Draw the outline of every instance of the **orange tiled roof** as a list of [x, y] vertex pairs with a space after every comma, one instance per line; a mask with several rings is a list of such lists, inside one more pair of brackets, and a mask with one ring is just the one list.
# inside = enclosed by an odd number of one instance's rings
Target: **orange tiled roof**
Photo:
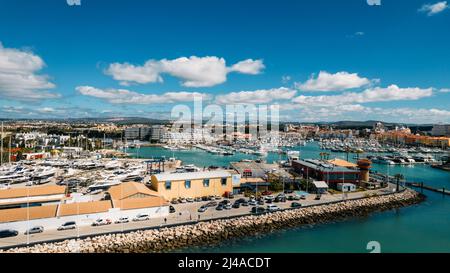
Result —
[[90, 214], [95, 213], [106, 212], [110, 209], [112, 208], [111, 202], [110, 200], [106, 200], [104, 201], [100, 201], [84, 202], [65, 204], [60, 204], [58, 214], [58, 216], [65, 216], [81, 214]]
[[26, 208], [2, 209], [0, 211], [0, 222], [10, 222], [31, 220], [36, 219], [49, 218], [56, 217], [57, 205], [47, 205], [45, 206], [38, 206]]
[[167, 206], [169, 204], [168, 203], [164, 198], [160, 197], [153, 196], [151, 197], [139, 198], [135, 198], [119, 200], [113, 200], [114, 207], [116, 208], [120, 208], [123, 210], [134, 209], [147, 208], [163, 206]]
[[113, 186], [107, 191], [111, 194], [110, 195], [113, 200], [121, 200], [129, 197], [136, 194], [141, 194], [151, 196], [158, 196], [157, 192], [150, 189], [142, 183], [132, 182], [126, 182], [115, 186]]
[[30, 187], [12, 188], [8, 189], [0, 190], [0, 199], [27, 197], [42, 196], [49, 195], [64, 194], [66, 189], [64, 186], [52, 185], [47, 185], [43, 186], [34, 186]]

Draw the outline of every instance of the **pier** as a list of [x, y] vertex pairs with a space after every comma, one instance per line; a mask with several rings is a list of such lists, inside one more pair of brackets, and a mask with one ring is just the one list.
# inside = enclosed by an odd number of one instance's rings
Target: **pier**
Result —
[[450, 195], [450, 191], [446, 189], [444, 188], [446, 187], [440, 188], [436, 188], [426, 185], [425, 186], [423, 182], [418, 183], [416, 182], [406, 182], [405, 185], [408, 186], [417, 188], [424, 189], [438, 193], [442, 193], [444, 195]]

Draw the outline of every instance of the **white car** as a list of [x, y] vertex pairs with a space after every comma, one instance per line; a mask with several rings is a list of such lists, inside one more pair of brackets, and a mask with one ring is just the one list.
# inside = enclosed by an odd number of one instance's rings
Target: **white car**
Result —
[[250, 200], [248, 203], [248, 205], [253, 206], [255, 206], [259, 203], [255, 200]]
[[232, 209], [232, 204], [230, 203], [226, 203], [228, 204], [224, 205], [224, 209], [228, 210]]
[[281, 210], [281, 208], [276, 205], [268, 205], [267, 207], [267, 211], [271, 212]]
[[137, 216], [133, 218], [133, 221], [143, 221], [150, 220], [150, 219], [149, 215], [145, 214], [138, 214]]
[[129, 218], [127, 217], [122, 217], [120, 218], [116, 221], [114, 222], [117, 224], [123, 223], [127, 223], [129, 222]]
[[64, 230], [74, 229], [78, 226], [76, 226], [76, 222], [72, 221], [68, 221], [70, 222], [66, 222], [56, 229], [59, 231]]
[[271, 195], [267, 195], [266, 197], [265, 195], [265, 200], [272, 200], [272, 202], [275, 198], [275, 197]]
[[112, 223], [113, 222], [109, 219], [100, 219], [102, 218], [95, 220], [92, 224], [92, 226], [97, 226], [108, 225]]

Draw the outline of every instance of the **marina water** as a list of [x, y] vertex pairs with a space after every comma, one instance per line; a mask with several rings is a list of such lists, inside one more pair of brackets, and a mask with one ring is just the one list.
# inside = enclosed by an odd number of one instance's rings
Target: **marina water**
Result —
[[[450, 252], [450, 197], [428, 191], [424, 191], [427, 197], [426, 201], [417, 205], [390, 211], [376, 213], [364, 218], [355, 218], [338, 222], [279, 231], [259, 237], [250, 237], [232, 240], [217, 246], [201, 248], [182, 249], [185, 252], [314, 252], [318, 253], [341, 252], [363, 253], [368, 251], [367, 244], [372, 241], [380, 242], [381, 252]], [[141, 158], [148, 158], [164, 156], [168, 158], [173, 157], [182, 160], [184, 164], [194, 164], [199, 167], [218, 166], [228, 166], [230, 162], [238, 161], [242, 159], [257, 159], [257, 155], [237, 154], [230, 156], [223, 156], [212, 154], [196, 149], [184, 151], [170, 151], [160, 147], [143, 147], [139, 149], [130, 149], [128, 152]], [[385, 165], [373, 164], [373, 169], [386, 174], [394, 175], [398, 173], [403, 174], [408, 181], [419, 182], [438, 188], [450, 188], [450, 172], [432, 168], [427, 165], [418, 164], [413, 166]], [[319, 158], [320, 149], [316, 143], [309, 143], [305, 146], [292, 148], [294, 150], [300, 150], [302, 158]], [[285, 158], [282, 155], [270, 153], [267, 158], [268, 163]], [[330, 152], [330, 159], [335, 157], [347, 159], [347, 154]], [[349, 154], [349, 161], [356, 161], [353, 154]]]

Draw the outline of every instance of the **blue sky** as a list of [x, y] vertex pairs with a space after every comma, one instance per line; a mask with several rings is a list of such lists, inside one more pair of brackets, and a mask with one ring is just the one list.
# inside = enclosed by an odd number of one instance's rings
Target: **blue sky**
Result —
[[381, 6], [369, 6], [366, 0], [333, 1], [329, 0], [227, 1], [217, 0], [167, 1], [81, 0], [81, 6], [69, 6], [65, 0], [42, 1], [0, 0], [0, 117], [11, 118], [125, 116], [138, 116], [160, 118], [168, 117], [173, 106], [179, 104], [191, 105], [193, 95], [202, 96], [205, 104], [255, 103], [280, 105], [282, 120], [303, 121], [364, 120], [377, 119], [388, 121], [430, 123], [450, 122], [450, 10], [446, 1], [432, 0], [381, 0]]

